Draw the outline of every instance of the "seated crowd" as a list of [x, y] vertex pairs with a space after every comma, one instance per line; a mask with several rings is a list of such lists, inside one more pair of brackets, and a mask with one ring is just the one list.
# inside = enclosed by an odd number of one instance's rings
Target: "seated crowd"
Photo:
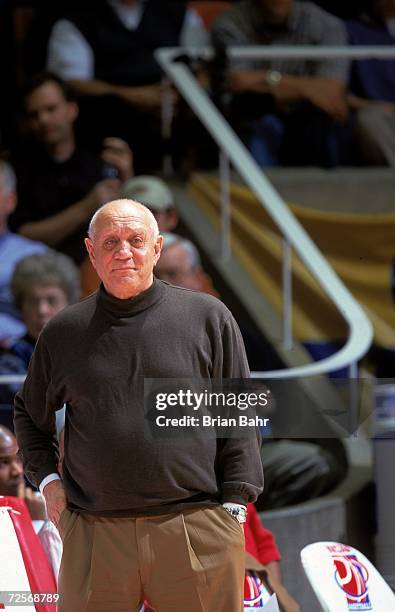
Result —
[[[344, 58], [327, 56], [316, 60], [290, 57], [262, 59], [226, 58], [224, 54], [229, 45], [297, 46], [394, 45], [394, 0], [369, 0], [363, 4], [364, 13], [344, 21], [320, 7], [331, 7], [331, 2], [295, 0], [244, 0], [222, 3], [220, 13], [199, 14], [199, 3], [159, 2], [151, 0], [101, 0], [95, 4], [95, 9], [61, 5], [53, 10], [47, 35], [45, 56], [34, 67], [51, 71], [71, 88], [79, 104], [78, 138], [83, 150], [101, 151], [105, 138], [114, 137], [125, 140], [134, 152], [136, 172], [151, 172], [160, 168], [164, 153], [190, 150], [191, 133], [198, 146], [207, 145], [207, 139], [200, 134], [176, 91], [163, 83], [161, 69], [154, 55], [155, 49], [168, 46], [196, 47], [212, 43], [217, 55], [215, 63], [195, 62], [194, 67], [248, 147], [260, 165], [315, 165], [329, 167], [340, 165], [376, 164], [393, 165], [394, 103], [394, 59], [364, 59], [351, 62]], [[174, 141], [169, 143], [169, 134], [163, 135], [160, 125], [162, 93], [172, 107]], [[25, 108], [37, 141], [49, 138], [33, 120], [36, 109], [34, 91], [30, 90]], [[70, 109], [69, 121], [73, 124], [78, 112], [74, 104]], [[39, 10], [31, 28], [34, 40], [34, 25], [45, 15]], [[62, 162], [71, 155], [69, 151], [58, 154]], [[57, 152], [52, 150], [51, 159], [57, 161]], [[34, 45], [30, 42], [29, 52], [34, 56]], [[37, 48], [45, 44], [37, 38]]]

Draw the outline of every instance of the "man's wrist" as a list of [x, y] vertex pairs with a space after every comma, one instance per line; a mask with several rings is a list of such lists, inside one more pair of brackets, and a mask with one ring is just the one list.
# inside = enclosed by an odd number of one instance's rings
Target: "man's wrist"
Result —
[[234, 518], [241, 524], [245, 523], [247, 519], [247, 507], [241, 504], [230, 502], [226, 502], [222, 504], [222, 505], [225, 510]]
[[44, 495], [44, 489], [49, 483], [54, 481], [57, 480], [61, 480], [60, 476], [56, 473], [55, 472], [50, 474], [43, 479], [39, 485], [39, 489], [41, 494]]

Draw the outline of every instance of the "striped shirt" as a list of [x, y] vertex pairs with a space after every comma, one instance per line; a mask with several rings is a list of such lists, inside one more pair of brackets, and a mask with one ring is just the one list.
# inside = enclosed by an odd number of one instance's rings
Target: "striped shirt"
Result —
[[[242, 0], [220, 15], [212, 28], [212, 42], [216, 45], [221, 44], [226, 46], [263, 45], [289, 46], [294, 45], [327, 45], [342, 46], [347, 44], [347, 39], [345, 27], [341, 21], [312, 3], [295, 1], [290, 15], [284, 25], [273, 27], [265, 22], [257, 0]], [[257, 69], [274, 69], [286, 74], [298, 76], [313, 76], [331, 78], [344, 82], [348, 81], [349, 64], [348, 60], [335, 58], [314, 60], [285, 58], [257, 60], [231, 58], [230, 63], [230, 70]]]

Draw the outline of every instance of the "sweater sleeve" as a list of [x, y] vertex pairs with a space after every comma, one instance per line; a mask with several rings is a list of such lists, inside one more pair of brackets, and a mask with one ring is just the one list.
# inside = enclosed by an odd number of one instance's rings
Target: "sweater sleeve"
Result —
[[[261, 438], [259, 429], [255, 427], [255, 435], [243, 438], [233, 438], [218, 439], [218, 449], [219, 471], [221, 480], [222, 502], [230, 502], [244, 504], [255, 501], [263, 489], [263, 473], [260, 452]], [[225, 323], [222, 334], [222, 372], [215, 372], [215, 377], [224, 379], [231, 378], [244, 379], [250, 376], [249, 368], [242, 337], [234, 317], [230, 316]]]
[[255, 556], [255, 551], [258, 553], [257, 560], [264, 565], [266, 565], [272, 562], [281, 560], [281, 556], [272, 532], [264, 528], [254, 504], [249, 504], [248, 507], [247, 522], [247, 526], [245, 530], [246, 536], [246, 551]]
[[32, 357], [23, 389], [16, 394], [15, 402], [14, 424], [20, 455], [24, 465], [25, 472], [29, 480], [37, 486], [48, 474], [57, 472], [58, 454], [58, 447], [56, 433], [56, 423], [55, 412], [63, 403], [60, 398], [56, 397], [51, 380], [51, 359], [42, 334], [41, 334]]

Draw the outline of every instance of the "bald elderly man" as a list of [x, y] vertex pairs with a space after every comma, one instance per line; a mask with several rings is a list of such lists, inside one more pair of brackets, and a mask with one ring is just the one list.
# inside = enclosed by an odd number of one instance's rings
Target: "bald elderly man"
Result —
[[[50, 518], [58, 525], [64, 544], [59, 590], [61, 595], [60, 612], [125, 610], [137, 611], [145, 597], [159, 612], [219, 612], [238, 612], [242, 611], [244, 566], [244, 537], [241, 523], [245, 518], [245, 505], [260, 493], [263, 483], [258, 437], [217, 439], [213, 436], [151, 436], [146, 433], [147, 420], [144, 415], [144, 378], [179, 378], [220, 379], [249, 377], [249, 372], [242, 339], [231, 313], [221, 302], [211, 296], [173, 286], [154, 278], [153, 270], [159, 258], [163, 240], [154, 217], [145, 206], [130, 200], [116, 200], [105, 205], [92, 217], [86, 244], [91, 261], [102, 281], [99, 290], [81, 302], [68, 308], [49, 322], [39, 338], [22, 393], [16, 396], [15, 425], [26, 474], [44, 492]], [[67, 403], [62, 479], [57, 471], [55, 409]]]

